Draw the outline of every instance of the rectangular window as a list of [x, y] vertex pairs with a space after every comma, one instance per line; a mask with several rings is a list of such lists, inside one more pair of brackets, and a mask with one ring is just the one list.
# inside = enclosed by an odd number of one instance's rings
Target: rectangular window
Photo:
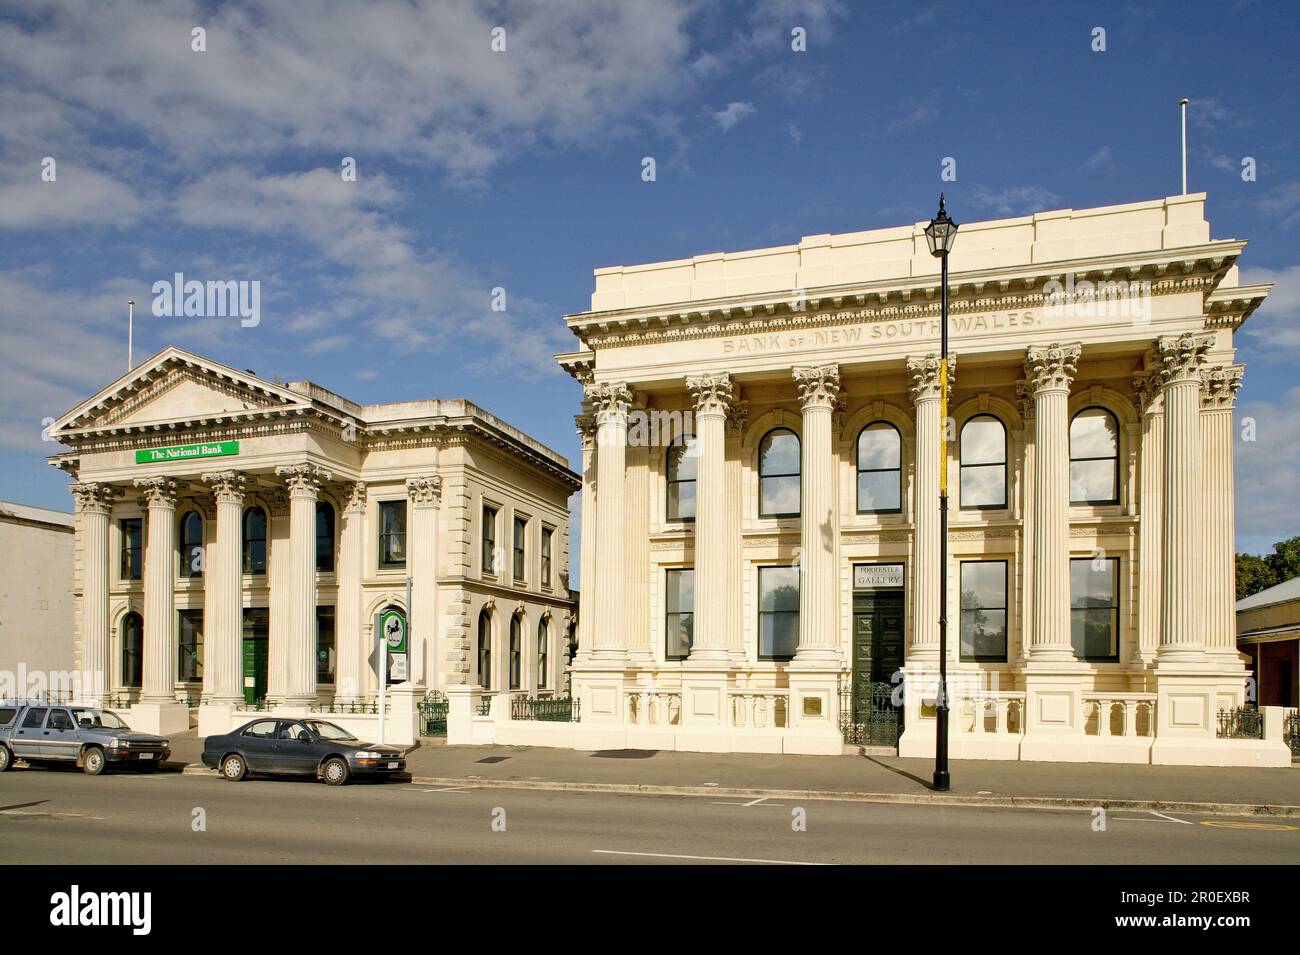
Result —
[[333, 684], [335, 680], [335, 608], [331, 606], [317, 606], [316, 614], [317, 683], [322, 684]]
[[121, 543], [121, 560], [120, 575], [122, 580], [142, 580], [143, 559], [142, 518], [129, 518], [120, 521]]
[[547, 588], [552, 586], [551, 570], [552, 566], [552, 549], [553, 529], [543, 527], [541, 537], [541, 551], [540, 556], [541, 586]]
[[1007, 563], [1003, 561], [965, 561], [960, 564], [960, 628], [960, 658], [964, 661], [992, 661], [1005, 662], [1007, 657], [1008, 616], [1007, 609]]
[[497, 509], [484, 503], [482, 508], [481, 521], [481, 558], [482, 572], [488, 574], [496, 574], [500, 572], [496, 552], [496, 535]]
[[406, 531], [407, 509], [405, 500], [379, 502], [380, 520], [379, 561], [381, 568], [398, 568], [406, 566]]
[[1078, 558], [1070, 560], [1071, 620], [1071, 638], [1076, 658], [1087, 661], [1117, 661], [1119, 657], [1118, 597], [1119, 558]]
[[516, 581], [523, 581], [526, 576], [526, 537], [528, 522], [527, 518], [516, 516], [513, 521], [512, 554], [512, 563], [513, 575]]
[[665, 603], [665, 628], [666, 638], [665, 655], [667, 660], [681, 660], [689, 657], [693, 635], [693, 596], [694, 572], [692, 568], [667, 569], [665, 573], [666, 594]]
[[759, 658], [766, 660], [788, 660], [793, 657], [798, 644], [800, 599], [800, 580], [798, 567], [761, 567], [758, 571], [759, 593]]
[[178, 610], [178, 669], [177, 678], [179, 682], [203, 682], [203, 610]]

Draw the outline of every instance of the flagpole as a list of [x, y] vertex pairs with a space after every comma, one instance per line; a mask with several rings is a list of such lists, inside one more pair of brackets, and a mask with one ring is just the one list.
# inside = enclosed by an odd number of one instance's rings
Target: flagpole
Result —
[[128, 371], [134, 368], [133, 357], [133, 317], [134, 301], [132, 298], [128, 303], [129, 312], [128, 321]]

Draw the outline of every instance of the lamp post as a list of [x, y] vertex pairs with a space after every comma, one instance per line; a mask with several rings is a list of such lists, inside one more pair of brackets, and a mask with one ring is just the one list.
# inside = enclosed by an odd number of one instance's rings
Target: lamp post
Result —
[[948, 765], [948, 737], [949, 709], [947, 679], [947, 543], [948, 524], [947, 451], [948, 394], [949, 390], [948, 353], [948, 258], [958, 226], [946, 213], [943, 194], [941, 194], [938, 213], [930, 222], [925, 231], [931, 254], [941, 260], [941, 335], [940, 358], [940, 522], [939, 667], [939, 680], [936, 698], [936, 745], [933, 787], [934, 791], [947, 791], [950, 787], [950, 775]]

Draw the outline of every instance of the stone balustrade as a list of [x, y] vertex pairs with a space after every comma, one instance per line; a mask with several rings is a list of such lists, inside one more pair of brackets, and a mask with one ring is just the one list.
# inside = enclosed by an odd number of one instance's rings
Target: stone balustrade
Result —
[[736, 689], [728, 692], [729, 711], [731, 718], [730, 725], [735, 728], [752, 728], [756, 729], [789, 728], [790, 691], [786, 689]]
[[1157, 693], [1083, 693], [1081, 699], [1084, 732], [1087, 736], [1136, 738], [1153, 736]]

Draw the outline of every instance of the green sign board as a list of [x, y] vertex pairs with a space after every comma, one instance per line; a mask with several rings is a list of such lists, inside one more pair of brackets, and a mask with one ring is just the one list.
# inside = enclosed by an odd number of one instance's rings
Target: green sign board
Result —
[[239, 453], [239, 441], [223, 441], [216, 442], [150, 449], [138, 449], [135, 453], [135, 464], [163, 463], [235, 455]]
[[381, 632], [389, 653], [406, 653], [407, 645], [406, 619], [399, 611], [390, 610], [383, 613], [380, 618]]

